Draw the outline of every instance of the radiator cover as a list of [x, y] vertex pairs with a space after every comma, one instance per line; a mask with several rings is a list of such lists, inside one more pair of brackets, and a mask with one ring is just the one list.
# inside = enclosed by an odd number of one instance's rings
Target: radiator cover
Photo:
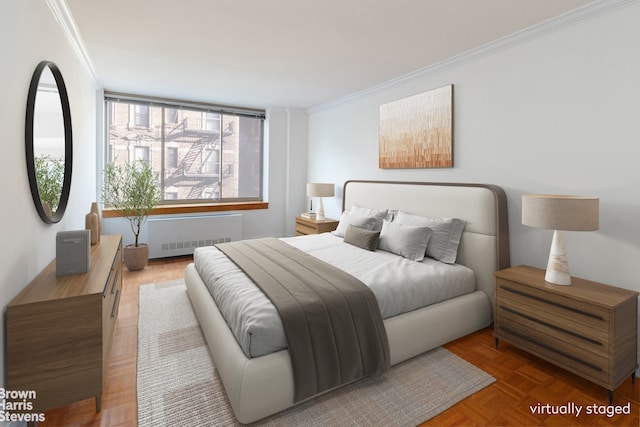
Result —
[[195, 248], [203, 246], [209, 246], [219, 243], [242, 240], [242, 214], [221, 214], [216, 215], [181, 217], [149, 218], [148, 225], [149, 258], [161, 258], [193, 254]]

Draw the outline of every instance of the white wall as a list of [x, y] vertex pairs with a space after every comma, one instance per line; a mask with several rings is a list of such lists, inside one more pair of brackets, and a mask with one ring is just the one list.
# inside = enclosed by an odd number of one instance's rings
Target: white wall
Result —
[[[3, 201], [0, 213], [0, 226], [3, 243], [0, 247], [0, 305], [4, 311], [7, 305], [43, 268], [55, 258], [55, 236], [58, 231], [84, 228], [84, 216], [89, 210], [91, 201], [95, 200], [95, 85], [81, 64], [45, 2], [41, 0], [24, 0], [20, 1], [3, 1], [0, 17], [0, 49], [3, 65], [0, 69], [0, 142], [2, 149], [0, 160], [0, 193]], [[25, 119], [26, 103], [30, 80], [37, 64], [43, 60], [55, 61], [62, 74], [69, 93], [73, 134], [73, 171], [70, 197], [65, 216], [58, 224], [48, 225], [41, 221], [34, 207], [30, 193], [25, 160]], [[0, 321], [0, 328], [3, 338], [0, 342], [0, 365], [3, 371], [1, 381], [4, 386], [4, 315]]]
[[[521, 195], [527, 193], [549, 193], [600, 196], [600, 230], [596, 232], [568, 232], [565, 237], [571, 271], [574, 275], [640, 291], [640, 132], [638, 126], [640, 118], [640, 5], [636, 2], [625, 8], [598, 16], [507, 49], [416, 76], [345, 101], [312, 109], [309, 118], [309, 180], [333, 182], [340, 186], [348, 179], [367, 179], [495, 183], [502, 186], [508, 194], [512, 265], [525, 264], [545, 268], [552, 235], [551, 231], [530, 228], [521, 225]], [[383, 170], [378, 168], [378, 109], [380, 104], [442, 86], [454, 83], [454, 168], [445, 169]], [[334, 199], [324, 199], [327, 216], [339, 218], [341, 198], [339, 193]]]
[[246, 212], [244, 224], [244, 238], [251, 238], [271, 236], [295, 235], [295, 216], [304, 210], [305, 200], [307, 165], [307, 136], [308, 132], [306, 111], [297, 109], [275, 108], [270, 108], [267, 113], [268, 125], [267, 139], [268, 151], [268, 193], [266, 197], [269, 203], [269, 213]]

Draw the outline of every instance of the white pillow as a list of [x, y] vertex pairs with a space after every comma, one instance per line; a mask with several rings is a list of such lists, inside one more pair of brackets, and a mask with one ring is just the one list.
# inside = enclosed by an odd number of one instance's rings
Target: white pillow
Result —
[[427, 246], [433, 231], [429, 227], [407, 225], [384, 220], [378, 243], [378, 248], [404, 257], [414, 261], [421, 261], [424, 259]]
[[433, 232], [427, 246], [426, 254], [431, 257], [445, 263], [451, 264], [455, 263], [457, 256], [457, 252], [465, 225], [463, 220], [456, 218], [433, 218], [420, 216], [401, 211], [396, 216], [395, 222], [406, 225], [423, 226], [429, 227]]
[[363, 228], [369, 230], [380, 231], [375, 229], [378, 222], [375, 217], [368, 217], [355, 215], [345, 211], [342, 215], [338, 225], [336, 229], [331, 233], [336, 236], [344, 238], [346, 232], [350, 224], [354, 225], [352, 226]]
[[388, 213], [388, 209], [374, 209], [366, 208], [355, 205], [351, 207], [350, 213], [360, 217], [374, 217], [377, 221], [375, 231], [380, 231], [382, 227], [382, 220], [387, 219]]

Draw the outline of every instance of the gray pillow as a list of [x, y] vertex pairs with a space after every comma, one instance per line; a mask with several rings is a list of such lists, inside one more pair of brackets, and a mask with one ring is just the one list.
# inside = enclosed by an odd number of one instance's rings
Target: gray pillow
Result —
[[359, 217], [374, 217], [377, 221], [375, 229], [376, 231], [380, 231], [382, 226], [382, 222], [384, 219], [388, 219], [388, 209], [372, 209], [353, 205], [351, 208], [350, 213]]
[[404, 257], [414, 261], [420, 261], [424, 259], [427, 246], [433, 231], [428, 227], [407, 225], [384, 220], [378, 246], [378, 248]]
[[370, 230], [374, 230], [376, 227], [378, 222], [376, 218], [372, 217], [367, 217], [359, 216], [352, 214], [348, 212], [343, 212], [340, 220], [336, 230], [332, 232], [335, 236], [340, 237], [344, 237], [349, 225], [352, 224], [357, 227], [364, 228]]
[[344, 242], [345, 242], [369, 251], [373, 251], [377, 248], [380, 232], [369, 230], [355, 226], [350, 223], [344, 237]]
[[420, 216], [400, 211], [394, 221], [404, 225], [424, 226], [429, 227], [433, 232], [427, 246], [426, 254], [431, 257], [445, 263], [452, 264], [456, 261], [459, 244], [465, 225], [463, 220], [456, 218], [433, 218]]

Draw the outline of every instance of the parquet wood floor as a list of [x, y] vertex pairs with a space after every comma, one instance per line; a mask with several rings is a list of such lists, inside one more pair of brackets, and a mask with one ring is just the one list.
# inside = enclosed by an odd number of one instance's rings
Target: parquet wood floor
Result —
[[[621, 414], [610, 417], [605, 414], [585, 415], [587, 407], [607, 408], [608, 398], [606, 390], [524, 352], [504, 342], [496, 350], [491, 328], [487, 328], [445, 345], [449, 350], [494, 376], [498, 381], [464, 400], [438, 416], [426, 422], [421, 426], [640, 426], [640, 379], [633, 384], [629, 378], [615, 392], [614, 404], [621, 408], [630, 404], [630, 415]], [[141, 272], [130, 272], [125, 269], [123, 291], [109, 364], [108, 376], [102, 400], [102, 411], [96, 414], [94, 399], [89, 399], [47, 412], [45, 421], [38, 426], [88, 426], [133, 427], [137, 426], [136, 371], [138, 301], [138, 286], [142, 284], [175, 279], [183, 277], [184, 268], [192, 260], [188, 257], [153, 261]], [[530, 408], [548, 404], [555, 408], [572, 403], [583, 408], [580, 415], [564, 414], [553, 415], [532, 413]]]
[[182, 278], [186, 266], [192, 261], [191, 257], [160, 260], [151, 260], [144, 270], [133, 273], [123, 268], [123, 291], [120, 302], [119, 312], [113, 339], [106, 382], [102, 400], [102, 408], [100, 413], [95, 413], [95, 399], [88, 399], [49, 411], [45, 415], [46, 421], [37, 426], [67, 427], [78, 426], [133, 427], [137, 426], [136, 367], [137, 353], [138, 293], [138, 285]]

